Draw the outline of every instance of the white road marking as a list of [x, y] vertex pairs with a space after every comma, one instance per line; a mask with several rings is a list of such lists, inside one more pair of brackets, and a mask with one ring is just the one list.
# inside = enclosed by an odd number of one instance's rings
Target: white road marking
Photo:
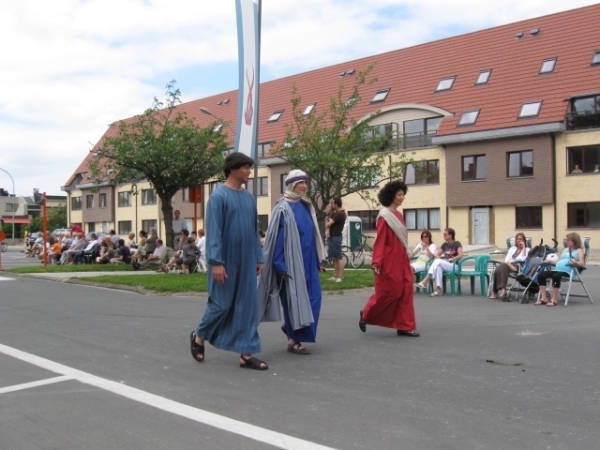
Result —
[[14, 280], [14, 278], [12, 278], [0, 276], [0, 281], [5, 281]]
[[64, 381], [72, 380], [72, 377], [63, 375], [58, 377], [26, 383], [0, 388], [0, 394], [2, 394], [21, 390], [26, 389], [47, 385]]
[[239, 435], [283, 449], [296, 450], [336, 450], [331, 448], [256, 426], [196, 408], [156, 395], [84, 372], [17, 349], [0, 344], [0, 353], [4, 354], [28, 363], [65, 376], [69, 378], [122, 396], [136, 401], [195, 421], [206, 425]]

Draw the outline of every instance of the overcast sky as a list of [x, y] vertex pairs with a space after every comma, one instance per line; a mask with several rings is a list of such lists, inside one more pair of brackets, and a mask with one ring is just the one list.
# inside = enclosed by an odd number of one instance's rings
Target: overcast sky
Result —
[[[53, 195], [62, 195], [61, 189], [91, 148], [101, 137], [111, 122], [140, 113], [150, 105], [153, 98], [164, 99], [166, 82], [175, 79], [185, 102], [237, 88], [237, 46], [235, 0], [0, 0], [0, 167], [13, 175], [16, 195], [31, 195], [34, 187]], [[425, 0], [411, 1], [375, 0], [263, 0], [261, 81], [265, 81], [353, 59], [596, 3], [584, 0], [518, 0]], [[0, 170], [0, 186], [12, 193], [12, 184], [9, 176]]]

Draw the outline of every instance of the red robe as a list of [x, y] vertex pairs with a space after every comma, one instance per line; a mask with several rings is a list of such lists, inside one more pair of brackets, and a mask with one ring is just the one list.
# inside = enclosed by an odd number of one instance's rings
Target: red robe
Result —
[[[413, 303], [413, 274], [406, 249], [384, 219], [380, 218], [377, 223], [377, 235], [374, 245], [372, 264], [379, 268], [379, 275], [375, 275], [375, 292], [366, 303], [363, 312], [363, 320], [370, 325], [376, 325], [405, 331], [416, 330], [416, 322]], [[395, 216], [404, 224], [404, 220], [400, 212], [394, 211]]]

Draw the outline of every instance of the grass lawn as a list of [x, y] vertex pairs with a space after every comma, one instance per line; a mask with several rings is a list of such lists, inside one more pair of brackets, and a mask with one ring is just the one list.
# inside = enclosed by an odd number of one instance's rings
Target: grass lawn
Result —
[[[207, 274], [197, 273], [189, 275], [165, 274], [151, 274], [142, 276], [134, 275], [129, 276], [125, 275], [114, 276], [108, 275], [89, 277], [77, 277], [76, 279], [97, 283], [104, 283], [139, 287], [153, 291], [163, 293], [190, 292], [207, 292]], [[365, 287], [370, 287], [374, 285], [374, 279], [372, 270], [347, 270], [345, 273], [345, 280], [341, 283], [336, 283], [328, 280], [332, 275], [332, 271], [320, 274], [321, 282], [323, 291], [342, 291], [348, 289], [355, 289]]]
[[80, 272], [113, 272], [117, 271], [121, 272], [126, 271], [134, 271], [131, 265], [94, 264], [78, 264], [76, 265], [49, 265], [45, 267], [41, 265], [26, 267], [14, 268], [6, 270], [5, 272], [26, 274], [31, 273], [57, 273]]

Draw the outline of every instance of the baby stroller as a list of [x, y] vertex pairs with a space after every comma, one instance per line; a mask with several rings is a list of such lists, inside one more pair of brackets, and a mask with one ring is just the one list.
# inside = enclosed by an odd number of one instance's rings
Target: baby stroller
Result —
[[537, 295], [539, 294], [539, 285], [537, 282], [537, 275], [543, 269], [542, 264], [548, 254], [556, 253], [557, 249], [557, 242], [553, 237], [554, 247], [550, 247], [543, 244], [543, 238], [539, 245], [533, 248], [529, 253], [527, 258], [523, 264], [520, 271], [516, 276], [515, 281], [511, 287], [507, 290], [507, 298], [510, 302], [513, 293], [517, 294], [515, 298], [522, 304], [527, 303]]

